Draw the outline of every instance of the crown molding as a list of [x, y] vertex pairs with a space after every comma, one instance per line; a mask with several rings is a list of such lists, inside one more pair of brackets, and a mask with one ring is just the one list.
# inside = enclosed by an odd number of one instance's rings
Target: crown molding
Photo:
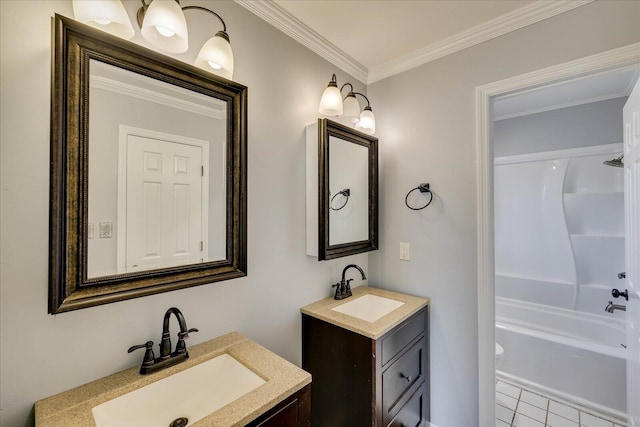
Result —
[[360, 63], [272, 1], [268, 0], [235, 0], [235, 2], [310, 49], [317, 54], [364, 83], [369, 84], [408, 70], [448, 55], [571, 10], [589, 3], [595, 0], [564, 0], [552, 1], [540, 0], [474, 27], [391, 61], [373, 67], [369, 69]]
[[366, 84], [368, 76], [368, 69], [345, 52], [340, 49], [318, 33], [306, 25], [272, 1], [268, 0], [235, 0], [236, 3], [245, 8], [314, 52], [360, 81]]
[[629, 95], [629, 92], [623, 91], [603, 96], [587, 98], [560, 104], [555, 104], [552, 106], [523, 110], [519, 112], [515, 113], [501, 115], [497, 115], [494, 117], [494, 121], [499, 121], [547, 112], [558, 110], [560, 109], [574, 107], [592, 103], [610, 100], [624, 97]]
[[227, 118], [222, 110], [209, 107], [166, 94], [160, 93], [156, 91], [129, 84], [116, 80], [101, 76], [91, 76], [90, 83], [91, 88], [101, 89], [146, 101], [151, 102], [171, 108], [180, 109], [189, 112], [216, 119], [222, 119]]
[[592, 2], [593, 0], [576, 0], [548, 1], [542, 0], [523, 7], [476, 26], [386, 63], [373, 67], [369, 71], [368, 84], [402, 72], [470, 47], [563, 13]]

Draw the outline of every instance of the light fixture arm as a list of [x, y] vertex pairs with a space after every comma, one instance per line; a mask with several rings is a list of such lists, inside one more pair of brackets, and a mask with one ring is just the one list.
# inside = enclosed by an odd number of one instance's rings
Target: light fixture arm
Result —
[[[195, 9], [204, 11], [214, 15], [219, 19], [223, 27], [223, 31], [226, 35], [226, 24], [221, 16], [211, 10], [204, 7], [198, 6], [185, 6], [180, 8], [184, 11], [189, 10], [193, 10]], [[141, 28], [144, 20], [144, 16], [151, 2], [147, 3], [145, 0], [141, 0], [142, 6], [138, 9], [136, 17], [138, 22], [139, 28]], [[180, 5], [180, 0], [175, 0], [178, 5]], [[228, 34], [226, 38], [228, 39]]]
[[147, 4], [145, 0], [141, 0], [142, 5], [138, 10], [136, 14], [136, 20], [138, 24], [139, 28], [142, 28], [143, 23], [145, 14], [150, 4], [151, 3]]
[[226, 33], [226, 25], [224, 21], [221, 17], [221, 16], [209, 9], [199, 6], [186, 6], [181, 8], [184, 11], [194, 9], [201, 10], [205, 11], [215, 16], [219, 19], [223, 26], [223, 30], [222, 31]]
[[344, 84], [343, 84], [340, 89], [341, 94], [342, 92], [342, 91], [346, 85], [350, 86], [350, 91], [348, 92], [353, 93], [354, 89], [352, 84], [348, 82]]
[[359, 95], [363, 97], [367, 102], [367, 107], [371, 108], [370, 107], [370, 103], [367, 97], [363, 94], [359, 92], [354, 92], [353, 91], [354, 95]]

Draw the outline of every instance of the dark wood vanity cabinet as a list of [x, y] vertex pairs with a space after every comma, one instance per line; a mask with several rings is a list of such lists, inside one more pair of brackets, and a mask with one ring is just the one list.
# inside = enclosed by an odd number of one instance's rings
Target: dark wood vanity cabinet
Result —
[[430, 418], [429, 396], [428, 305], [377, 339], [373, 339], [303, 313], [302, 317], [303, 369], [312, 374], [311, 398], [311, 418], [313, 427], [336, 426], [414, 427], [421, 425]]
[[278, 405], [248, 424], [247, 427], [307, 427], [311, 426], [310, 411], [310, 384], [303, 388], [278, 404]]

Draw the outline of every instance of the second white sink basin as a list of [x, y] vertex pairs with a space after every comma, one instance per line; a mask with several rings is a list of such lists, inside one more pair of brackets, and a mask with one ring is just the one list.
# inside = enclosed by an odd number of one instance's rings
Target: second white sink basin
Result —
[[370, 322], [374, 322], [384, 316], [403, 305], [403, 302], [370, 294], [366, 294], [351, 301], [333, 308], [332, 310]]
[[265, 381], [232, 357], [226, 353], [219, 356], [92, 408], [93, 414], [97, 427], [121, 427], [168, 426], [175, 420], [182, 417], [187, 418], [189, 426], [265, 383]]

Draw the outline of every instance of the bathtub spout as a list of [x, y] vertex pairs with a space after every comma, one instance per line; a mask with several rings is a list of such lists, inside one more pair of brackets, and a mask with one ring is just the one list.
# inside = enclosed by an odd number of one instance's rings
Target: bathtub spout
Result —
[[622, 305], [615, 304], [614, 305], [612, 301], [609, 301], [608, 305], [605, 307], [605, 311], [611, 313], [612, 313], [616, 310], [626, 311], [626, 306]]

